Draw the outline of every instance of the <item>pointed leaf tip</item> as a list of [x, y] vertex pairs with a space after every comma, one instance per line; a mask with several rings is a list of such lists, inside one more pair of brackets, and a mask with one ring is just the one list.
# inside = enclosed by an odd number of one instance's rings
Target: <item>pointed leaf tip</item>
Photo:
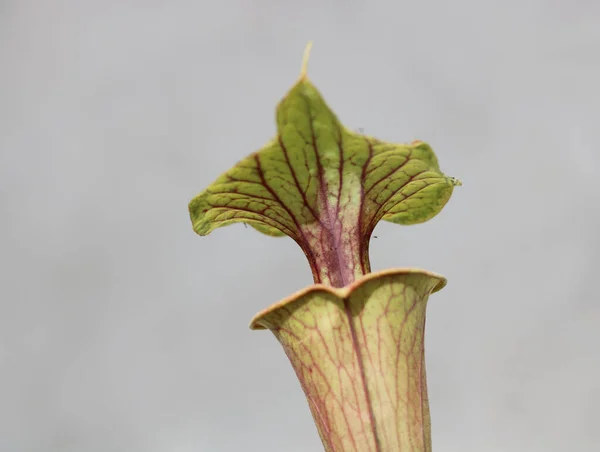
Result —
[[305, 48], [302, 64], [300, 76], [301, 81], [307, 77], [307, 69], [308, 61], [310, 56], [310, 52], [312, 47], [312, 41], [309, 41]]

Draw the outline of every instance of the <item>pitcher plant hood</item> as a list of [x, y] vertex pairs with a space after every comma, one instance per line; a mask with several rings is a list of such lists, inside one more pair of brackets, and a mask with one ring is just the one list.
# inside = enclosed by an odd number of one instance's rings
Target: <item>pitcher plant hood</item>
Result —
[[418, 140], [408, 144], [389, 143], [345, 128], [308, 78], [306, 70], [310, 44], [306, 51], [299, 79], [278, 105], [276, 111], [277, 134], [261, 149], [251, 154], [222, 175], [188, 204], [194, 231], [200, 235], [207, 235], [216, 228], [239, 222], [247, 223], [262, 233], [272, 236], [289, 236], [299, 245], [308, 259], [315, 282], [342, 288], [370, 272], [369, 243], [372, 232], [380, 220], [406, 225], [425, 222], [439, 213], [449, 200], [458, 180], [441, 172], [436, 155], [427, 143]]

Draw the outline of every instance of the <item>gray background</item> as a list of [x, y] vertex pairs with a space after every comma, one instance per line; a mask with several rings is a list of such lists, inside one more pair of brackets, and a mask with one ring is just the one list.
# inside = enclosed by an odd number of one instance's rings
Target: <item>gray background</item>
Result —
[[600, 391], [598, 274], [600, 217], [599, 158], [600, 2], [590, 1], [317, 2], [247, 1], [0, 1], [0, 452], [322, 451], [303, 395], [282, 350], [269, 332], [250, 332], [247, 324], [255, 312], [312, 282], [306, 260], [292, 240], [269, 238], [237, 224], [202, 238], [192, 233], [186, 203], [238, 159], [261, 147], [274, 133], [274, 106], [297, 78], [305, 43], [315, 40], [308, 74], [347, 126], [390, 141], [425, 140], [432, 144], [446, 173], [464, 180], [441, 215], [425, 225], [409, 227], [380, 224], [370, 252], [374, 270], [414, 265], [447, 275], [450, 285], [429, 300], [427, 332], [427, 358], [435, 451], [600, 451]]

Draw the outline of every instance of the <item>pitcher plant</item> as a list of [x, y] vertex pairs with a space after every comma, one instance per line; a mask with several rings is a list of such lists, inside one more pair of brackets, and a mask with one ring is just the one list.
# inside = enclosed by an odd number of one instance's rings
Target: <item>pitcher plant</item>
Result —
[[194, 231], [203, 236], [222, 226], [242, 222], [269, 236], [288, 236], [298, 244], [308, 260], [315, 284], [298, 292], [258, 313], [251, 321], [250, 329], [270, 329], [282, 346], [294, 369], [305, 395], [326, 452], [368, 452], [431, 451], [431, 424], [427, 391], [424, 350], [425, 313], [429, 295], [443, 288], [447, 282], [443, 276], [424, 270], [408, 268], [393, 269], [372, 273], [370, 269], [369, 244], [374, 228], [380, 220], [406, 225], [422, 223], [437, 215], [447, 203], [459, 181], [442, 173], [436, 156], [428, 144], [421, 141], [404, 144], [388, 143], [344, 127], [306, 75], [310, 43], [306, 49], [299, 79], [276, 107], [277, 135], [261, 149], [243, 159], [192, 200], [189, 209]]

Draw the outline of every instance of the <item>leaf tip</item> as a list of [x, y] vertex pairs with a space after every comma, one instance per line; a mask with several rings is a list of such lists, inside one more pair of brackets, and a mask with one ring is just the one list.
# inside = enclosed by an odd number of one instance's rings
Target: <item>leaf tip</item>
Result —
[[312, 41], [309, 41], [305, 48], [302, 64], [300, 76], [300, 79], [303, 80], [307, 78], [307, 71], [308, 61], [310, 56], [310, 52], [312, 47]]
[[463, 185], [462, 181], [458, 179], [453, 177], [449, 177], [450, 180], [454, 186], [461, 186]]

